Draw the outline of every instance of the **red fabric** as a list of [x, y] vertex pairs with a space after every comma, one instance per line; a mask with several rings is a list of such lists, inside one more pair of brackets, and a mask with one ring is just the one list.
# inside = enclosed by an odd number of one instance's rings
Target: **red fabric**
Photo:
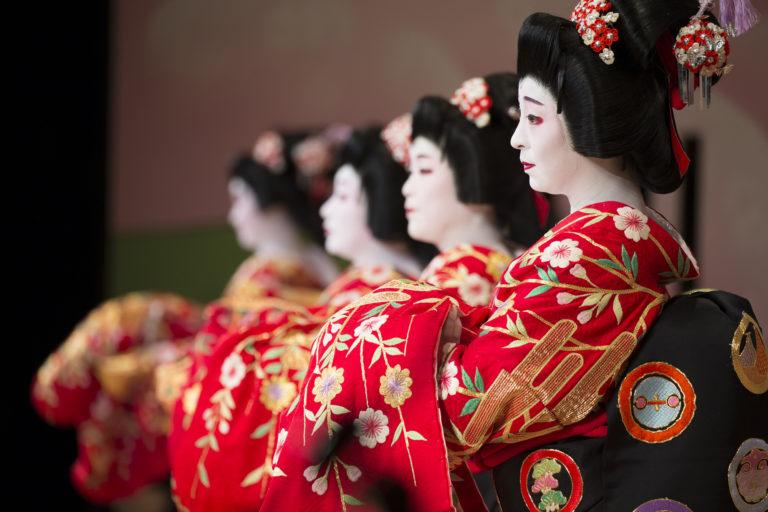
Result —
[[[461, 324], [449, 318], [451, 298], [439, 290], [401, 281], [384, 286], [332, 317], [317, 336], [328, 343], [316, 343], [298, 409], [284, 421], [287, 438], [276, 464], [285, 475], [271, 480], [264, 503], [266, 510], [291, 509], [336, 510], [361, 500], [355, 510], [372, 509], [369, 491], [383, 475], [398, 482], [410, 494], [415, 510], [453, 510], [449, 472], [469, 459], [481, 467], [494, 467], [519, 451], [570, 436], [599, 432], [606, 419], [599, 402], [667, 298], [664, 282], [697, 277], [697, 269], [688, 252], [661, 224], [667, 224], [657, 213], [649, 216], [622, 203], [606, 202], [573, 212], [509, 266], [496, 290], [492, 308], [479, 308], [459, 317]], [[318, 463], [310, 453], [326, 443], [331, 432], [357, 420], [356, 433], [327, 460]]]
[[[197, 375], [193, 377], [174, 410], [170, 441], [174, 499], [180, 509], [193, 511], [202, 510], [232, 511], [258, 509], [272, 471], [272, 458], [278, 439], [277, 425], [282, 412], [291, 404], [304, 377], [309, 356], [309, 342], [320, 325], [337, 310], [383, 283], [401, 275], [389, 267], [349, 269], [323, 292], [320, 306], [305, 308], [282, 301], [259, 301], [226, 322], [226, 326], [210, 347], [210, 354], [198, 360]], [[221, 323], [208, 332], [221, 331]]]
[[200, 325], [200, 313], [196, 307], [183, 299], [170, 295], [146, 294], [131, 294], [125, 297], [107, 302], [92, 312], [73, 332], [61, 347], [48, 358], [37, 374], [32, 386], [32, 403], [46, 420], [57, 426], [72, 426], [77, 429], [78, 456], [70, 472], [74, 485], [88, 499], [97, 503], [108, 503], [127, 496], [145, 485], [163, 478], [169, 472], [165, 447], [165, 417], [151, 389], [144, 389], [129, 403], [122, 403], [106, 394], [94, 374], [93, 365], [100, 358], [147, 346], [159, 341], [180, 341], [190, 336]]

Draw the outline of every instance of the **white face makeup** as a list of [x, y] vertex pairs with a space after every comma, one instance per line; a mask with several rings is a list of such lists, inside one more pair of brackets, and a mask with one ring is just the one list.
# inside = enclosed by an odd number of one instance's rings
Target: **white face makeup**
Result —
[[323, 220], [323, 228], [325, 232], [325, 248], [330, 253], [348, 260], [353, 260], [354, 254], [374, 238], [367, 223], [367, 201], [363, 190], [360, 176], [350, 164], [345, 164], [335, 174], [332, 194], [321, 207], [320, 214]]
[[520, 151], [520, 157], [524, 170], [529, 176], [531, 188], [540, 192], [569, 195], [578, 180], [579, 172], [586, 158], [575, 151], [570, 145], [563, 117], [557, 113], [556, 100], [548, 90], [536, 80], [526, 76], [519, 84], [520, 121], [511, 139], [511, 145]]
[[235, 232], [238, 242], [245, 250], [256, 250], [259, 239], [263, 234], [261, 228], [264, 222], [264, 215], [259, 207], [257, 199], [254, 193], [246, 183], [241, 178], [233, 178], [229, 181], [228, 188], [231, 201], [231, 205], [228, 214], [228, 220]]
[[471, 213], [470, 207], [459, 201], [453, 172], [439, 148], [429, 139], [418, 136], [409, 147], [410, 163], [410, 174], [402, 189], [405, 200], [406, 215], [408, 220], [408, 233], [414, 239], [440, 246], [447, 233], [456, 226], [463, 224]]

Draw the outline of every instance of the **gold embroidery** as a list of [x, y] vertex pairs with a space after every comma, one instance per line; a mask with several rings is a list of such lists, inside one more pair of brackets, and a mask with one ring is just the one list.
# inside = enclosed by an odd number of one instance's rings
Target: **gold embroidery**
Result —
[[733, 367], [739, 379], [746, 389], [755, 394], [762, 394], [768, 391], [768, 349], [761, 328], [754, 318], [742, 311], [742, 318], [733, 336], [731, 343], [731, 354]]

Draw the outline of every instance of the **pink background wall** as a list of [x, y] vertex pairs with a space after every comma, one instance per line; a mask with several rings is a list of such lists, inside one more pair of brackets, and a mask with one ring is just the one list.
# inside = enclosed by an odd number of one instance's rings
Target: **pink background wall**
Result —
[[[568, 15], [573, 1], [530, 0], [442, 1], [298, 0], [117, 0], [115, 12], [111, 184], [111, 222], [117, 233], [223, 223], [227, 204], [223, 181], [225, 166], [235, 150], [247, 147], [260, 130], [274, 126], [316, 126], [332, 121], [360, 122], [387, 120], [406, 110], [424, 93], [449, 94], [465, 77], [514, 68], [517, 32], [525, 16], [536, 10]], [[768, 175], [768, 67], [768, 21], [732, 43], [734, 71], [714, 89], [714, 106], [709, 112], [687, 111], [678, 116], [681, 132], [699, 134], [705, 146], [701, 169], [702, 212], [699, 255], [704, 271], [703, 285], [731, 290], [750, 297], [764, 323], [768, 321], [768, 279], [761, 270], [768, 248], [767, 205]], [[657, 204], [672, 217], [676, 215], [670, 199]], [[768, 16], [768, 3], [758, 0], [754, 3]]]

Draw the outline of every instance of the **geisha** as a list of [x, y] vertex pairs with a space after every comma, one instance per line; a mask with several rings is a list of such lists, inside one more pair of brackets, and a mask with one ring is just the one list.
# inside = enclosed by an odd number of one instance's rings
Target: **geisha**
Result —
[[[286, 440], [275, 463], [286, 476], [272, 479], [264, 505], [300, 508], [310, 502], [317, 511], [378, 505], [376, 489], [383, 482], [396, 482], [414, 510], [454, 510], [456, 495], [465, 511], [479, 507], [467, 468], [494, 468], [517, 454], [560, 439], [605, 436], [607, 418], [602, 399], [667, 300], [666, 283], [696, 278], [699, 268], [676, 230], [643, 201], [642, 189], [668, 193], [679, 186], [687, 166], [670, 116], [669, 77], [655, 51], [656, 43], [696, 14], [696, 3], [614, 2], [580, 3], [573, 20], [590, 4], [584, 15], [601, 30], [580, 34], [576, 23], [544, 14], [529, 16], [521, 30], [518, 51], [520, 82], [517, 97], [520, 122], [511, 138], [534, 190], [566, 196], [572, 211], [507, 267], [486, 312], [462, 315], [442, 291], [411, 282], [391, 282], [341, 311], [319, 332], [330, 347], [311, 360], [297, 412], [287, 426]], [[531, 510], [557, 510], [566, 503], [556, 494], [541, 496]], [[538, 493], [556, 486], [550, 479], [538, 486]], [[341, 342], [350, 344], [343, 354], [332, 350]], [[395, 343], [404, 345], [401, 355], [388, 349]], [[555, 472], [543, 464], [539, 476]], [[672, 54], [673, 35], [664, 50]]]
[[[326, 249], [332, 254], [350, 261], [350, 266], [323, 291], [315, 305], [310, 307], [284, 298], [262, 301], [252, 306], [215, 341], [176, 403], [170, 439], [174, 499], [181, 510], [234, 510], [258, 508], [271, 471], [270, 461], [275, 448], [277, 418], [293, 399], [306, 371], [309, 334], [334, 312], [391, 279], [418, 274], [423, 264], [415, 254], [429, 253], [432, 249], [411, 239], [406, 232], [406, 218], [400, 189], [406, 178], [405, 169], [391, 155], [377, 127], [354, 131], [341, 151], [332, 193], [320, 209]], [[407, 134], [390, 134], [386, 141], [398, 148], [407, 147]]]
[[[156, 396], [152, 383], [155, 368], [186, 353], [190, 341], [204, 323], [202, 310], [191, 301], [172, 294], [134, 293], [105, 302], [95, 309], [77, 326], [69, 337], [42, 365], [32, 386], [32, 403], [46, 420], [58, 426], [72, 426], [77, 429], [79, 452], [70, 474], [77, 490], [90, 501], [101, 504], [113, 503], [136, 494], [147, 485], [164, 480], [168, 472], [166, 441], [168, 418]], [[269, 131], [257, 140], [252, 155], [238, 159], [232, 166], [228, 184], [233, 201], [229, 219], [243, 248], [257, 252], [238, 269], [217, 305], [245, 304], [265, 296], [317, 297], [320, 284], [327, 276], [305, 270], [309, 261], [315, 270], [329, 267], [328, 261], [314, 244], [297, 244], [299, 230], [305, 229], [322, 239], [317, 208], [320, 202], [307, 199], [311, 187], [301, 187], [296, 176], [309, 168], [315, 184], [327, 178], [330, 163], [336, 152], [335, 142], [323, 132], [310, 138], [284, 138]], [[221, 331], [225, 308], [211, 307], [208, 312], [217, 312], [206, 324], [210, 331]], [[280, 231], [282, 236], [267, 247], [258, 235]], [[303, 205], [292, 210], [292, 203]]]

